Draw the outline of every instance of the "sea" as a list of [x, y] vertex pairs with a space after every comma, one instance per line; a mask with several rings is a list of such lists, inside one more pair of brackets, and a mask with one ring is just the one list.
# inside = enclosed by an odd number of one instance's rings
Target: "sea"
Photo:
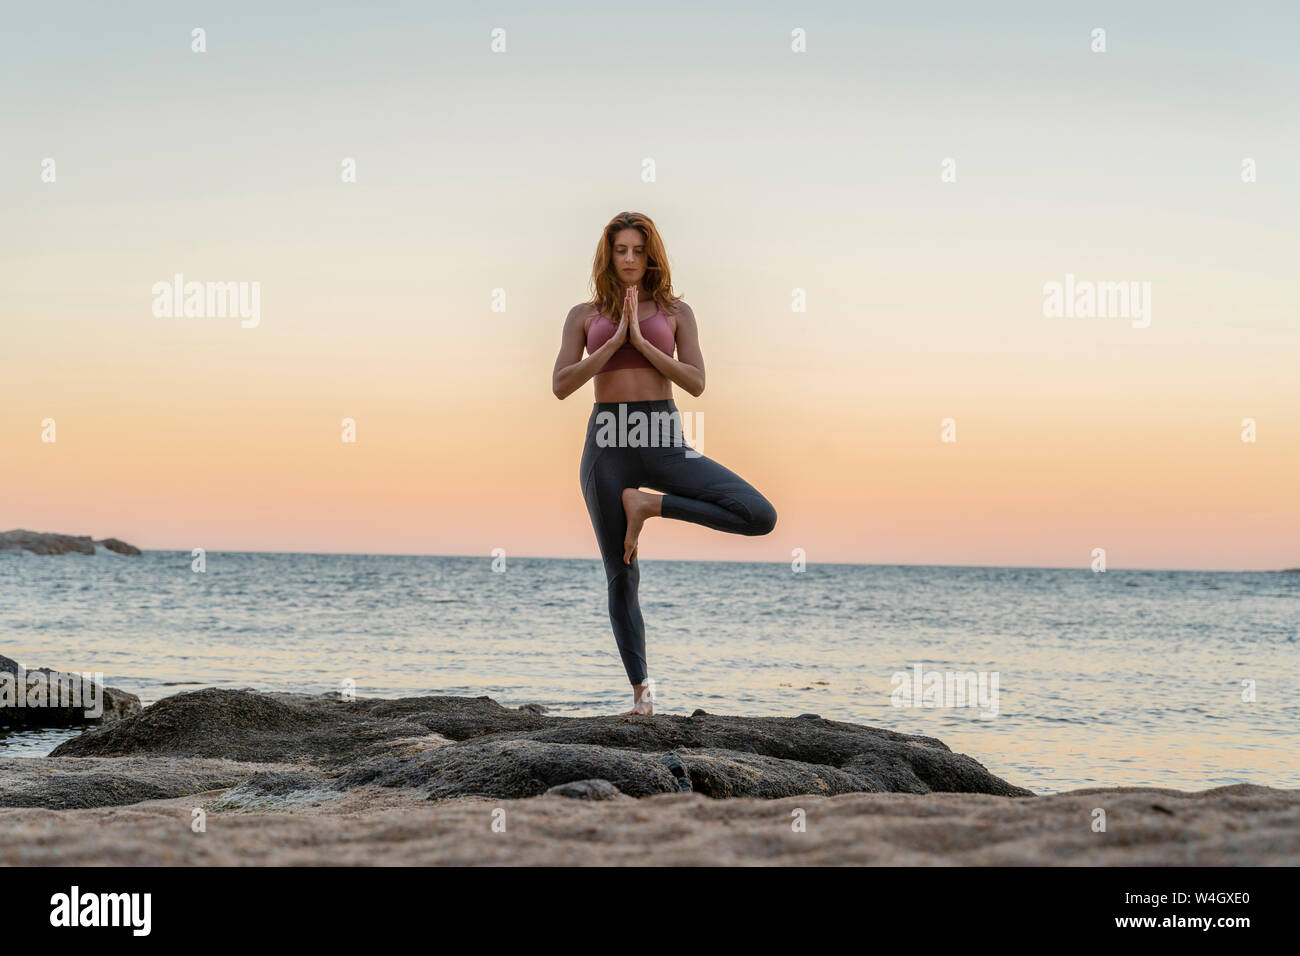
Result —
[[[1300, 788], [1300, 573], [1268, 573], [641, 560], [640, 596], [657, 714], [809, 715], [934, 737], [1014, 783], [1044, 794], [1086, 788], [1128, 786], [1198, 790], [1239, 783]], [[594, 559], [207, 552], [200, 570], [190, 551], [149, 551], [131, 558], [102, 550], [94, 556], [0, 552], [0, 653], [25, 666], [101, 675], [104, 683], [137, 694], [143, 705], [204, 686], [392, 698], [425, 695], [488, 696], [507, 708], [535, 702], [557, 717], [613, 714], [630, 708], [632, 697], [610, 627], [603, 567]], [[77, 729], [0, 730], [0, 757], [43, 756]]]

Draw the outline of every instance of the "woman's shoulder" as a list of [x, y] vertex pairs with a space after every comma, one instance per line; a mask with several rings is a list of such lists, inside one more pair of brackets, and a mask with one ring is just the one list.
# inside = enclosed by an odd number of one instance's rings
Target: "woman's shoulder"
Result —
[[667, 308], [661, 310], [668, 321], [672, 333], [675, 339], [682, 325], [684, 315], [690, 314], [690, 308], [683, 299], [673, 296], [668, 299]]
[[597, 305], [588, 300], [578, 303], [571, 308], [569, 315], [581, 321], [584, 330], [586, 330], [599, 313]]

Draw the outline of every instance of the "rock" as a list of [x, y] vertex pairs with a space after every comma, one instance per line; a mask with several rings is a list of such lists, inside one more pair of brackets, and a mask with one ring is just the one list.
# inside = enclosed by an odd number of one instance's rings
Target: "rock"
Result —
[[70, 809], [127, 805], [147, 800], [164, 799], [232, 787], [259, 768], [220, 760], [185, 758], [158, 759], [147, 755], [115, 758], [0, 758], [0, 807], [38, 807], [50, 809]]
[[259, 770], [241, 782], [236, 789], [248, 794], [281, 796], [295, 792], [323, 788], [329, 781], [317, 774], [302, 770], [274, 771]]
[[15, 529], [0, 533], [0, 550], [26, 550], [36, 554], [47, 555], [58, 555], [72, 553], [95, 554], [94, 541], [88, 536], [76, 536], [48, 533], [41, 533], [20, 529]]
[[692, 783], [680, 753], [671, 752], [660, 758], [660, 762], [673, 774], [679, 790], [686, 792], [692, 792]]
[[582, 744], [561, 744], [494, 736], [434, 750], [408, 760], [383, 758], [364, 762], [345, 773], [334, 785], [343, 790], [367, 785], [421, 790], [430, 800], [472, 795], [499, 798], [521, 798], [541, 795], [554, 786], [592, 778], [607, 779], [623, 793], [636, 797], [679, 791], [673, 775], [652, 755], [626, 750]]
[[108, 756], [142, 753], [166, 755], [224, 757], [248, 762], [302, 760], [341, 767], [393, 740], [424, 737], [433, 732], [453, 741], [515, 729], [529, 729], [546, 724], [546, 718], [505, 708], [489, 698], [433, 697], [341, 700], [336, 697], [209, 688], [166, 697], [121, 724], [118, 732], [106, 733], [110, 728], [96, 728], [60, 744], [50, 756]]
[[683, 791], [700, 793], [711, 798], [753, 797], [767, 799], [808, 794], [829, 796], [842, 793], [877, 792], [877, 787], [872, 782], [831, 766], [813, 764], [761, 755], [705, 748], [706, 749], [675, 751], [673, 755], [680, 770], [679, 783]]
[[596, 778], [576, 781], [551, 787], [544, 794], [584, 800], [609, 800], [624, 796], [618, 788], [608, 780]]
[[23, 550], [42, 555], [59, 555], [73, 553], [94, 555], [97, 543], [115, 552], [126, 555], [141, 555], [140, 550], [127, 543], [115, 538], [107, 538], [96, 542], [89, 536], [79, 536], [31, 531], [24, 529], [15, 529], [0, 533], [0, 550]]
[[96, 543], [105, 547], [109, 550], [120, 554], [132, 556], [138, 556], [143, 553], [137, 548], [116, 538], [108, 538], [100, 540]]
[[542, 705], [534, 703], [527, 703], [515, 708], [517, 711], [531, 713], [537, 715], [541, 715], [548, 712], [548, 708]]
[[309, 806], [316, 806], [341, 798], [342, 794], [328, 787], [329, 781], [316, 774], [299, 770], [285, 771], [259, 771], [248, 777], [219, 797], [203, 805], [204, 809], [225, 812], [251, 812], [290, 811]]
[[[411, 789], [430, 799], [469, 795], [503, 798], [532, 797], [582, 781], [603, 780], [630, 797], [692, 791], [716, 798], [836, 794], [858, 792], [964, 792], [1028, 798], [1033, 793], [995, 776], [971, 757], [954, 753], [939, 740], [821, 718], [716, 716], [697, 711], [690, 717], [659, 715], [648, 719], [543, 717], [525, 708], [505, 708], [486, 697], [425, 697], [388, 700], [208, 688], [176, 694], [120, 721], [90, 730], [56, 747], [52, 758], [153, 755], [156, 759], [222, 757], [248, 764], [298, 762], [330, 779], [323, 786], [335, 792], [370, 786]], [[267, 795], [254, 791], [240, 799]]]
[[706, 749], [760, 755], [842, 769], [856, 777], [870, 772], [867, 790], [886, 792], [922, 792], [941, 791], [987, 793], [1009, 796], [1028, 796], [1032, 793], [996, 777], [971, 757], [954, 753], [937, 739], [831, 720], [811, 721], [794, 717], [740, 717], [711, 715], [697, 718], [659, 715], [641, 722], [610, 717], [546, 719], [541, 728], [510, 735], [542, 742], [583, 743], [662, 754], [681, 748]]
[[[49, 668], [25, 670], [13, 660], [0, 656], [0, 726], [40, 727], [61, 726], [84, 723], [110, 724], [141, 711], [140, 698], [119, 688], [100, 685], [78, 674], [55, 671]], [[100, 710], [98, 714], [87, 716], [87, 710]], [[24, 689], [22, 695], [18, 693], [20, 681]], [[19, 699], [26, 702], [19, 707]]]

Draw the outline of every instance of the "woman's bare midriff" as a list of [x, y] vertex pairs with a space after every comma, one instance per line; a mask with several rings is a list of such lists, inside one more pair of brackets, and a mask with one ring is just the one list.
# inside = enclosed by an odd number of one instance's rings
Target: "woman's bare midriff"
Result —
[[[672, 382], [655, 368], [626, 368], [594, 375], [594, 401], [599, 402], [625, 402], [672, 399]], [[669, 316], [669, 322], [675, 335], [676, 322]], [[649, 319], [654, 312], [642, 318]]]
[[595, 376], [595, 402], [625, 402], [666, 399], [672, 398], [672, 384], [666, 377], [653, 368], [631, 368], [617, 370]]

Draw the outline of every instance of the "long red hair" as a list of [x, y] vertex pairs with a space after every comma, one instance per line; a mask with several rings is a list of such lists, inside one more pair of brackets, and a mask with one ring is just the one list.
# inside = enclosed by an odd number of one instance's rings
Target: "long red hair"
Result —
[[621, 312], [624, 286], [617, 273], [612, 254], [614, 238], [621, 230], [631, 228], [640, 231], [645, 241], [647, 260], [646, 272], [640, 282], [640, 288], [651, 296], [665, 314], [673, 313], [679, 298], [672, 290], [670, 270], [664, 245], [656, 226], [649, 217], [637, 212], [626, 211], [618, 214], [605, 226], [594, 257], [591, 283], [595, 290], [588, 304], [598, 308], [599, 313], [616, 320]]

